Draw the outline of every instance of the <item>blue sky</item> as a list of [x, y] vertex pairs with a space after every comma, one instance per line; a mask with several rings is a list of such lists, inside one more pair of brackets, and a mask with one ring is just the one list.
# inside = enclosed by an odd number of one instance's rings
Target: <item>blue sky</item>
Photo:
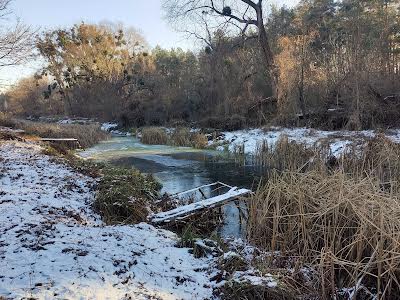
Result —
[[[191, 48], [193, 44], [185, 35], [175, 32], [167, 23], [163, 18], [163, 12], [161, 8], [161, 0], [54, 0], [15, 0], [12, 4], [12, 8], [16, 16], [20, 17], [23, 22], [41, 30], [70, 26], [76, 23], [83, 21], [90, 23], [97, 23], [106, 20], [116, 22], [122, 22], [128, 26], [132, 26], [139, 30], [145, 36], [151, 47], [159, 45], [165, 48], [178, 47], [187, 48]], [[34, 65], [0, 70], [0, 78], [1, 82], [13, 83], [19, 78], [31, 74], [36, 66]], [[273, 0], [266, 3], [272, 3], [292, 5], [299, 0]]]

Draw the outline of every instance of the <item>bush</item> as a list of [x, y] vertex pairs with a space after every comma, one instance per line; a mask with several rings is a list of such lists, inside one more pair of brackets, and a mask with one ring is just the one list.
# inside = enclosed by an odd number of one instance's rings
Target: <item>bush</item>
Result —
[[156, 127], [146, 127], [142, 129], [142, 135], [141, 139], [142, 143], [152, 145], [163, 145], [167, 144], [168, 140], [168, 136], [165, 129], [164, 128]]

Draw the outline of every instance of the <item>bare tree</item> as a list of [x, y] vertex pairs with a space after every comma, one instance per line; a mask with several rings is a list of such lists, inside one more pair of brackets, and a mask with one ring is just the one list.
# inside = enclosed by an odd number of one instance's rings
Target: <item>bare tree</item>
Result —
[[[228, 23], [232, 28], [240, 29], [241, 34], [245, 35], [250, 32], [249, 27], [256, 27], [259, 44], [265, 64], [270, 76], [273, 90], [273, 98], [278, 99], [278, 84], [279, 74], [274, 61], [274, 56], [272, 52], [268, 35], [266, 31], [263, 12], [263, 0], [254, 1], [252, 0], [233, 0], [229, 1], [221, 0], [165, 0], [163, 5], [166, 10], [168, 18], [173, 21], [204, 22], [204, 14], [212, 17], [208, 20], [216, 23], [206, 28], [227, 26]], [[216, 17], [222, 18], [222, 22], [218, 22]]]
[[11, 11], [9, 6], [12, 0], [0, 0], [0, 67], [13, 66], [19, 65], [26, 62], [32, 57], [35, 46], [34, 39], [35, 33], [30, 26], [25, 25], [18, 19], [14, 22], [10, 23]]

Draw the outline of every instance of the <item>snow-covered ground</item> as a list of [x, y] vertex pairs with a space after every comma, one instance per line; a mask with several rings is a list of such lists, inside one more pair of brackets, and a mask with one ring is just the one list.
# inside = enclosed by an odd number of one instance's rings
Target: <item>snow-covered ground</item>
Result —
[[176, 248], [177, 236], [169, 231], [157, 229], [150, 225], [144, 223], [132, 226], [106, 226], [91, 209], [90, 205], [94, 198], [94, 188], [95, 180], [77, 173], [66, 166], [41, 153], [41, 149], [38, 145], [12, 141], [0, 141], [0, 296], [7, 298], [66, 299], [212, 299], [213, 287], [210, 279], [215, 271], [212, 267], [212, 258], [195, 259], [189, 252], [189, 248]]
[[[236, 147], [244, 145], [244, 149], [245, 153], [250, 154], [255, 152], [258, 146], [265, 140], [269, 145], [273, 145], [278, 141], [281, 136], [287, 136], [290, 141], [294, 141], [311, 146], [316, 143], [324, 141], [329, 143], [333, 155], [336, 155], [345, 150], [346, 146], [356, 142], [362, 142], [375, 136], [375, 132], [371, 130], [359, 131], [327, 131], [304, 128], [286, 128], [273, 127], [266, 129], [256, 129], [242, 130], [230, 132], [223, 132], [223, 138], [219, 141], [228, 145], [229, 151], [233, 151]], [[386, 133], [388, 138], [395, 142], [400, 143], [400, 130], [393, 130]], [[223, 150], [224, 146], [220, 146], [216, 149]]]

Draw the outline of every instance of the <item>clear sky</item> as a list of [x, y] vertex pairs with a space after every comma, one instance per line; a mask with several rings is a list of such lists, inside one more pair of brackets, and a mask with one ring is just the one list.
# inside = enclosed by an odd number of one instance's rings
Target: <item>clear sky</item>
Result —
[[[193, 42], [187, 39], [185, 35], [175, 32], [166, 22], [163, 18], [163, 12], [161, 8], [161, 0], [14, 0], [12, 7], [15, 15], [21, 18], [24, 23], [29, 24], [36, 28], [45, 29], [58, 28], [68, 26], [84, 21], [88, 23], [97, 23], [106, 20], [116, 22], [122, 22], [128, 26], [132, 26], [139, 30], [145, 37], [152, 47], [159, 45], [165, 48], [177, 47], [188, 48], [192, 47]], [[11, 83], [21, 77], [32, 73], [33, 66], [25, 66], [17, 68], [0, 70], [0, 78], [2, 82], [7, 82]], [[299, 0], [274, 0], [267, 2], [270, 3], [292, 5]]]

